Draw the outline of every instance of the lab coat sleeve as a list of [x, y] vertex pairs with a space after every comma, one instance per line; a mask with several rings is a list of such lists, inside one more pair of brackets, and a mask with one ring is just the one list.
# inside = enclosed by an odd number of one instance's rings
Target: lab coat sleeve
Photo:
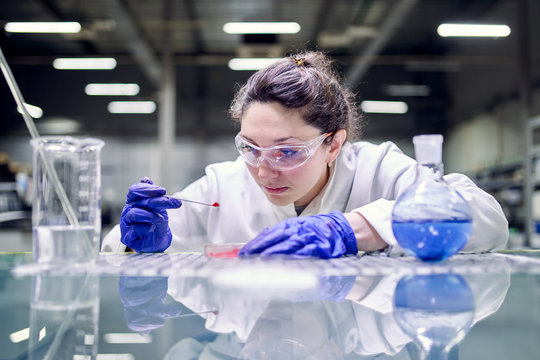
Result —
[[[202, 251], [204, 243], [208, 242], [208, 234], [207, 230], [211, 215], [211, 211], [215, 212], [220, 211], [220, 209], [202, 205], [185, 202], [180, 208], [168, 210], [169, 220], [169, 225], [173, 237], [171, 247], [166, 251]], [[175, 197], [190, 199], [207, 203], [212, 203], [219, 199], [216, 189], [216, 175], [207, 169], [206, 175], [191, 184], [179, 193], [174, 194]]]
[[101, 251], [106, 252], [125, 252], [126, 247], [121, 241], [120, 225], [116, 225], [104, 236], [101, 247]]
[[444, 177], [451, 187], [459, 192], [468, 202], [472, 211], [472, 233], [468, 242], [462, 252], [478, 252], [491, 251], [505, 248], [509, 235], [508, 222], [499, 203], [493, 197], [476, 186], [469, 178], [464, 175], [458, 174], [449, 174]]
[[[398, 245], [392, 231], [391, 220], [392, 210], [396, 199], [414, 182], [416, 171], [416, 161], [403, 154], [393, 143], [384, 143], [377, 147], [368, 148], [357, 160], [364, 177], [368, 174], [374, 174], [371, 179], [362, 181], [357, 187], [362, 193], [370, 194], [365, 205], [352, 210], [361, 214], [373, 227], [389, 246], [389, 255], [400, 255], [404, 253], [403, 249]], [[478, 187], [467, 177], [461, 174], [450, 174], [443, 177], [449, 186], [458, 191], [468, 202], [472, 210], [473, 226], [471, 237], [462, 252], [483, 252], [504, 248], [508, 238], [508, 223], [498, 202], [489, 194]], [[363, 175], [357, 173], [358, 178]]]

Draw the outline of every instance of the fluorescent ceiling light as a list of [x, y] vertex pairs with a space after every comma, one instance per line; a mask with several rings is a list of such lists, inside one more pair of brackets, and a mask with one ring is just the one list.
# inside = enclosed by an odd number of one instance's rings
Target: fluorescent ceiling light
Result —
[[152, 339], [151, 335], [147, 334], [148, 335], [143, 335], [136, 333], [105, 333], [104, 336], [104, 342], [111, 344], [124, 344], [147, 343], [151, 343]]
[[299, 32], [301, 28], [299, 24], [295, 22], [230, 22], [223, 25], [223, 32], [230, 34], [294, 34]]
[[25, 328], [16, 332], [11, 333], [9, 336], [10, 341], [13, 343], [18, 343], [29, 339], [30, 330], [29, 328]]
[[4, 27], [5, 31], [13, 33], [77, 33], [81, 31], [81, 27], [80, 23], [76, 22], [7, 22]]
[[408, 110], [408, 106], [405, 102], [397, 101], [373, 101], [367, 100], [361, 102], [361, 109], [366, 113], [376, 113], [399, 114], [405, 114]]
[[387, 94], [391, 96], [428, 96], [430, 93], [430, 89], [428, 86], [424, 85], [400, 84], [398, 85], [388, 85], [386, 88]]
[[116, 60], [113, 58], [58, 58], [53, 61], [53, 68], [61, 70], [110, 70], [115, 68], [117, 64]]
[[156, 103], [152, 101], [114, 101], [109, 103], [107, 108], [110, 113], [117, 114], [149, 114], [155, 112], [156, 108]]
[[85, 90], [85, 94], [93, 96], [102, 96], [106, 95], [115, 96], [133, 96], [138, 94], [140, 90], [139, 85], [134, 83], [92, 83], [86, 85]]
[[231, 70], [242, 71], [255, 70], [259, 70], [265, 68], [269, 66], [281, 58], [233, 58], [228, 62], [228, 66]]
[[445, 24], [441, 24], [437, 29], [437, 33], [442, 37], [507, 37], [511, 32], [510, 26], [504, 25], [493, 25], [471, 24], [452, 24], [449, 23]]
[[[40, 107], [25, 103], [24, 104], [26, 110], [31, 117], [37, 119], [42, 117], [43, 115], [43, 111]], [[22, 114], [23, 113], [22, 109], [19, 108], [21, 107], [17, 107], [17, 111]]]

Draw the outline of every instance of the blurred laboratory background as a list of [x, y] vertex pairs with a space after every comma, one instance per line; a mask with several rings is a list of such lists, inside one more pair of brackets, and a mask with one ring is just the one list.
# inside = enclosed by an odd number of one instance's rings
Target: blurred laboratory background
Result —
[[[367, 120], [362, 139], [374, 142], [393, 141], [410, 155], [414, 155], [411, 140], [416, 134], [443, 133], [445, 172], [463, 172], [499, 200], [511, 225], [510, 247], [539, 247], [540, 211], [540, 136], [540, 6], [535, 0], [73, 0], [4, 0], [0, 6], [0, 45], [41, 135], [67, 135], [99, 138], [107, 143], [102, 151], [102, 210], [104, 233], [118, 221], [128, 187], [147, 175], [173, 193], [204, 174], [205, 164], [237, 158], [233, 138], [240, 128], [228, 117], [228, 107], [237, 89], [255, 70], [273, 59], [303, 50], [320, 50], [330, 55], [347, 85], [354, 90]], [[4, 78], [0, 80], [0, 251], [31, 250], [31, 158], [30, 135]], [[61, 22], [69, 27], [50, 30], [21, 28], [21, 22]], [[457, 37], [451, 24], [489, 25], [487, 34], [459, 27]], [[254, 32], [235, 26], [244, 22], [257, 22]], [[73, 59], [84, 59], [85, 69], [74, 69]], [[277, 28], [267, 28], [275, 21]]]

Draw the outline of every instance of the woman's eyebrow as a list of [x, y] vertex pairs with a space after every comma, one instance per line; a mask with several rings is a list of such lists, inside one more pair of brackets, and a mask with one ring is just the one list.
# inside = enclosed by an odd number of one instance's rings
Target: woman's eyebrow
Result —
[[293, 140], [302, 141], [298, 138], [293, 136], [289, 136], [287, 137], [279, 138], [273, 141], [276, 143], [281, 142], [282, 142], [290, 140]]

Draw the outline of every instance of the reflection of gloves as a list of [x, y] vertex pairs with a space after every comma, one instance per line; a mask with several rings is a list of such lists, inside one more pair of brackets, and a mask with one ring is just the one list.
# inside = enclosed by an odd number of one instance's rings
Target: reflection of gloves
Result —
[[147, 333], [152, 330], [163, 326], [166, 318], [178, 316], [181, 312], [181, 305], [177, 303], [165, 304], [165, 300], [167, 293], [168, 280], [167, 277], [134, 277], [122, 276], [119, 281], [119, 289], [121, 300], [124, 306], [124, 313], [128, 327], [133, 331], [143, 333]]
[[296, 257], [312, 256], [322, 258], [335, 258], [347, 254], [356, 254], [358, 250], [354, 233], [350, 225], [341, 212], [335, 211], [333, 213], [304, 217], [290, 218], [270, 228], [266, 228], [240, 250], [239, 256], [246, 256], [252, 254], [258, 254], [262, 256], [274, 254], [291, 254]]
[[172, 236], [168, 223], [168, 217], [166, 209], [178, 208], [183, 204], [180, 200], [163, 196], [167, 193], [164, 188], [154, 185], [152, 181], [147, 178], [143, 178], [140, 183], [135, 184], [130, 187], [127, 196], [126, 203], [122, 212], [120, 221], [121, 237], [121, 242], [127, 246], [139, 252], [150, 252], [163, 251], [169, 247], [172, 240]]

